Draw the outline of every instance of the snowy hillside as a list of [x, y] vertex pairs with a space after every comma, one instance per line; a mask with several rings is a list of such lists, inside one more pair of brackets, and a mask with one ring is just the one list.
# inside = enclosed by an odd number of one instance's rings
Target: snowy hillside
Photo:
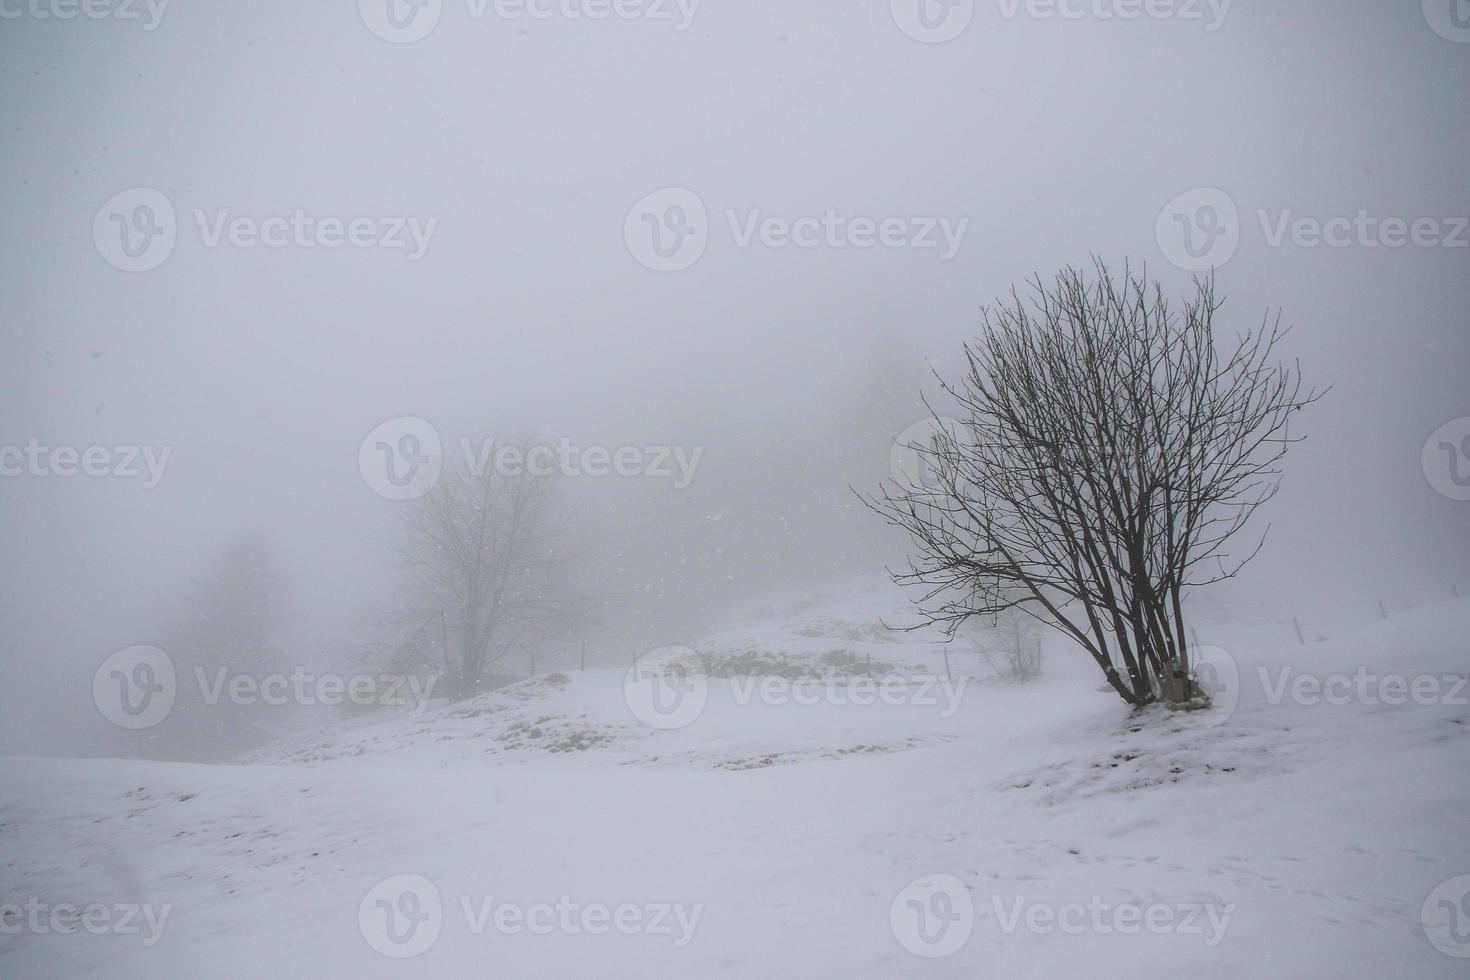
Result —
[[1237, 674], [1211, 711], [1131, 714], [1082, 659], [1049, 640], [1043, 678], [1023, 686], [1003, 683], [959, 643], [950, 652], [951, 682], [935, 645], [878, 628], [871, 603], [847, 600], [780, 621], [732, 629], [692, 645], [718, 671], [700, 679], [700, 710], [683, 727], [651, 728], [630, 707], [627, 670], [549, 674], [461, 704], [435, 703], [416, 717], [382, 713], [275, 744], [238, 767], [14, 757], [0, 763], [8, 790], [0, 814], [6, 894], [109, 911], [142, 902], [134, 930], [87, 930], [76, 912], [23, 928], [26, 908], [5, 908], [0, 974], [141, 977], [358, 975], [363, 976], [1097, 976], [1138, 977], [1464, 976], [1470, 945], [1440, 923], [1445, 881], [1470, 872], [1467, 674], [1470, 602], [1431, 605], [1303, 647], [1277, 623], [1221, 617], [1210, 623], [1215, 669]]

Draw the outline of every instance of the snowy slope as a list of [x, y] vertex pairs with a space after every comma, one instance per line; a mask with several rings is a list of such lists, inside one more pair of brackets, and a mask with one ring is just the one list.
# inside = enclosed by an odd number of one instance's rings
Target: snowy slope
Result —
[[[957, 704], [763, 703], [723, 678], [710, 679], [704, 711], [686, 728], [652, 730], [628, 710], [622, 671], [594, 671], [538, 680], [421, 715], [362, 718], [277, 745], [237, 767], [24, 758], [0, 759], [6, 790], [0, 812], [4, 902], [146, 904], [162, 925], [159, 935], [40, 931], [12, 913], [0, 942], [0, 976], [747, 976], [1456, 977], [1470, 972], [1470, 961], [1445, 954], [1426, 937], [1420, 911], [1440, 883], [1470, 871], [1467, 691], [1454, 689], [1466, 671], [1470, 603], [1432, 605], [1301, 647], [1276, 622], [1212, 621], [1209, 639], [1225, 648], [1240, 681], [1211, 712], [1129, 714], [1080, 659], [1052, 647], [1042, 680], [1019, 688], [984, 677], [966, 685]], [[915, 680], [944, 667], [932, 645], [875, 629], [870, 605], [858, 598], [781, 622], [733, 629], [693, 644], [710, 658], [756, 654], [795, 675], [840, 661]], [[1436, 695], [1401, 704], [1379, 677], [1436, 680]], [[1313, 701], [1311, 681], [1358, 674], [1349, 697]], [[405, 945], [383, 932], [396, 914], [421, 925]], [[541, 935], [516, 918], [562, 903]], [[586, 911], [626, 909], [626, 934]], [[986, 673], [953, 650], [951, 671]], [[852, 677], [827, 677], [828, 691], [851, 692]]]

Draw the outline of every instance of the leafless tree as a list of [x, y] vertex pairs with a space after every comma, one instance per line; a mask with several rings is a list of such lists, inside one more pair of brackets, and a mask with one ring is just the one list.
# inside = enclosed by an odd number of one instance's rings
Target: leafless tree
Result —
[[978, 650], [996, 674], [1005, 680], [1019, 683], [1031, 680], [1041, 675], [1042, 661], [1041, 635], [1037, 621], [1017, 606], [997, 615], [977, 641]]
[[223, 693], [234, 678], [243, 675], [261, 677], [290, 671], [292, 664], [289, 635], [292, 602], [288, 585], [279, 570], [271, 537], [259, 530], [247, 530], [229, 544], [183, 595], [178, 611], [157, 628], [158, 643], [174, 661], [179, 681], [176, 705], [165, 723], [147, 734], [150, 755], [199, 760], [224, 758], [273, 737], [284, 711], [265, 703], [241, 704]]
[[543, 475], [523, 466], [516, 472], [502, 472], [494, 465], [475, 466], [465, 459], [446, 459], [440, 479], [427, 494], [404, 505], [400, 532], [391, 546], [406, 574], [408, 592], [403, 633], [431, 650], [437, 647], [454, 696], [467, 697], [483, 689], [492, 668], [510, 652], [533, 650], [550, 636], [565, 635], [586, 613], [591, 603], [573, 591], [574, 565], [583, 550], [565, 511], [558, 504], [555, 476]]
[[1035, 279], [1025, 300], [1016, 292], [984, 313], [982, 335], [965, 346], [966, 371], [958, 383], [939, 382], [956, 407], [951, 420], [935, 414], [929, 444], [912, 446], [929, 474], [923, 482], [887, 484], [868, 504], [910, 535], [917, 551], [895, 581], [919, 587], [924, 624], [941, 626], [950, 637], [967, 619], [1019, 609], [1071, 638], [1090, 654], [1119, 695], [1133, 705], [1188, 702], [1202, 696], [1190, 677], [1183, 604], [1186, 590], [1234, 576], [1265, 540], [1236, 540], [1260, 506], [1278, 491], [1281, 460], [1292, 442], [1289, 420], [1322, 393], [1303, 389], [1298, 366], [1278, 363], [1273, 352], [1283, 334], [1279, 318], [1218, 345], [1213, 324], [1221, 306], [1211, 277], [1200, 279], [1177, 311], [1158, 284], [1125, 268], [1119, 277], [1098, 259], [1090, 275], [1068, 267], [1049, 286]]

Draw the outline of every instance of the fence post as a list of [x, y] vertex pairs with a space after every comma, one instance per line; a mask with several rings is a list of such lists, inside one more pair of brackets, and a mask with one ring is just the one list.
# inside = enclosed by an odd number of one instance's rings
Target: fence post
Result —
[[579, 663], [579, 670], [585, 671], [586, 667], [586, 660], [587, 644], [584, 639], [581, 644], [581, 647]]
[[1299, 644], [1304, 645], [1304, 639], [1300, 624], [1297, 618], [1293, 617], [1292, 621], [1298, 638]]
[[1378, 600], [1378, 607], [1380, 612], [1381, 618], [1385, 620], [1388, 618], [1383, 600]]
[[949, 651], [948, 643], [943, 648], [944, 663], [946, 671], [946, 677], [948, 682], [953, 683], [950, 666]]

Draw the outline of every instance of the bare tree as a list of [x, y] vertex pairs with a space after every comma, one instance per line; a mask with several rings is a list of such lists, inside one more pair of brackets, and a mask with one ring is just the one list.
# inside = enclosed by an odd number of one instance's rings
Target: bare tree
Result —
[[1289, 420], [1321, 393], [1303, 390], [1298, 367], [1277, 363], [1273, 351], [1283, 334], [1278, 318], [1217, 347], [1213, 326], [1220, 307], [1212, 277], [1198, 280], [1179, 311], [1171, 307], [1160, 286], [1126, 269], [1117, 277], [1098, 259], [1091, 277], [1068, 267], [1048, 286], [1034, 279], [1026, 301], [1013, 289], [1008, 300], [984, 311], [982, 336], [965, 346], [966, 370], [958, 384], [939, 383], [957, 407], [952, 420], [935, 415], [930, 444], [914, 446], [929, 474], [921, 485], [888, 484], [867, 504], [909, 534], [918, 552], [894, 580], [923, 588], [918, 602], [925, 624], [941, 626], [950, 637], [968, 618], [1021, 610], [1071, 638], [1092, 656], [1117, 694], [1133, 705], [1186, 702], [1202, 696], [1190, 677], [1183, 604], [1186, 590], [1232, 577], [1256, 554], [1265, 536], [1237, 551], [1237, 535], [1279, 486], [1279, 465], [1291, 442]]
[[1017, 607], [1013, 607], [995, 616], [988, 629], [977, 641], [978, 650], [996, 674], [1005, 680], [1018, 683], [1031, 680], [1041, 675], [1042, 655], [1040, 628], [1036, 620]]
[[167, 721], [149, 736], [152, 751], [170, 757], [193, 759], [223, 758], [269, 739], [278, 731], [282, 710], [263, 703], [241, 704], [226, 695], [229, 683], [242, 674], [258, 678], [291, 670], [287, 628], [291, 619], [289, 590], [279, 570], [272, 540], [260, 530], [247, 530], [230, 543], [183, 596], [178, 611], [157, 629], [160, 646], [170, 655], [179, 673], [177, 701]]
[[438, 646], [454, 696], [468, 697], [482, 689], [493, 667], [509, 652], [533, 650], [548, 636], [564, 634], [590, 604], [573, 593], [571, 581], [579, 550], [565, 513], [556, 505], [555, 478], [523, 468], [515, 472], [501, 472], [494, 466], [447, 459], [439, 480], [428, 493], [404, 506], [400, 535], [392, 547], [408, 577], [406, 634], [423, 641], [430, 650]]

